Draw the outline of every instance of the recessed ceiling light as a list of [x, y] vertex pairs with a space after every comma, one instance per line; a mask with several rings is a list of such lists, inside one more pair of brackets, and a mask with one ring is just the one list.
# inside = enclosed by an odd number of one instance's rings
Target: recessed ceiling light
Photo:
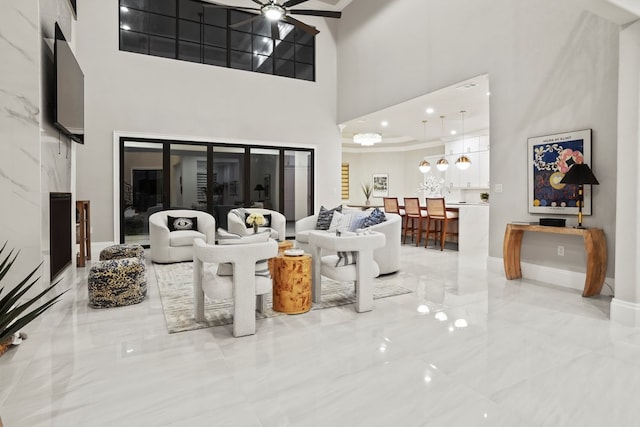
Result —
[[127, 7], [123, 6], [121, 6], [120, 9], [122, 12], [127, 12], [130, 10]]
[[121, 28], [122, 29], [127, 31], [131, 29], [130, 26], [126, 25], [122, 25]]
[[434, 113], [434, 109], [430, 107], [426, 109], [426, 113], [428, 114], [432, 114]]
[[381, 124], [381, 126], [385, 127], [389, 125], [388, 121], [382, 121]]
[[457, 133], [457, 131], [455, 130], [451, 130], [450, 133], [452, 135], [456, 135]]

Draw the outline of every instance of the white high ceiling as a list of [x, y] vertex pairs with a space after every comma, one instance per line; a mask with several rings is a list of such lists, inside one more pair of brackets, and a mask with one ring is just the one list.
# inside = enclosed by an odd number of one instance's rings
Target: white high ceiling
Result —
[[[344, 149], [373, 149], [369, 147], [363, 147], [353, 142], [353, 135], [357, 133], [380, 133], [383, 141], [372, 148], [388, 148], [404, 149], [417, 146], [441, 146], [446, 140], [459, 139], [464, 131], [465, 136], [488, 132], [489, 124], [489, 80], [487, 75], [481, 75], [439, 90], [346, 122], [341, 124]], [[462, 113], [464, 109], [464, 130], [462, 126]], [[450, 130], [456, 130], [457, 134], [453, 137]], [[427, 108], [433, 108], [433, 113], [427, 113]], [[382, 122], [387, 122], [388, 126], [383, 126]], [[442, 120], [439, 116], [446, 116]]]

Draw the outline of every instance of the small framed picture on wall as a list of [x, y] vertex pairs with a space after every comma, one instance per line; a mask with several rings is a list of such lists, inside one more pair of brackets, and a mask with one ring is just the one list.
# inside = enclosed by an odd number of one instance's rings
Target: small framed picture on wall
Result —
[[373, 174], [373, 190], [372, 197], [384, 197], [388, 196], [389, 192], [388, 190], [389, 178], [388, 174], [384, 173], [380, 173], [376, 174]]

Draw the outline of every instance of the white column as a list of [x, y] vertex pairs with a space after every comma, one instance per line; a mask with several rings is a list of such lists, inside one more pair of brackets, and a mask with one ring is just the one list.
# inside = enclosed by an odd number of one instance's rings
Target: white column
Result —
[[620, 31], [619, 64], [618, 136], [617, 153], [616, 237], [615, 254], [615, 296], [611, 304], [611, 319], [627, 325], [640, 326], [640, 273], [638, 269], [640, 262], [640, 228], [638, 224], [640, 216], [640, 133], [640, 21]]

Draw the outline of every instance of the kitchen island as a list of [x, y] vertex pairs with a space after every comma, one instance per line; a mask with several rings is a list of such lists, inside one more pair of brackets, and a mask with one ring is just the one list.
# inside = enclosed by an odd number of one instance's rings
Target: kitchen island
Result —
[[459, 214], [458, 225], [458, 250], [461, 254], [472, 255], [488, 256], [489, 224], [489, 203], [483, 203], [447, 202], [445, 206], [449, 209], [458, 209]]

